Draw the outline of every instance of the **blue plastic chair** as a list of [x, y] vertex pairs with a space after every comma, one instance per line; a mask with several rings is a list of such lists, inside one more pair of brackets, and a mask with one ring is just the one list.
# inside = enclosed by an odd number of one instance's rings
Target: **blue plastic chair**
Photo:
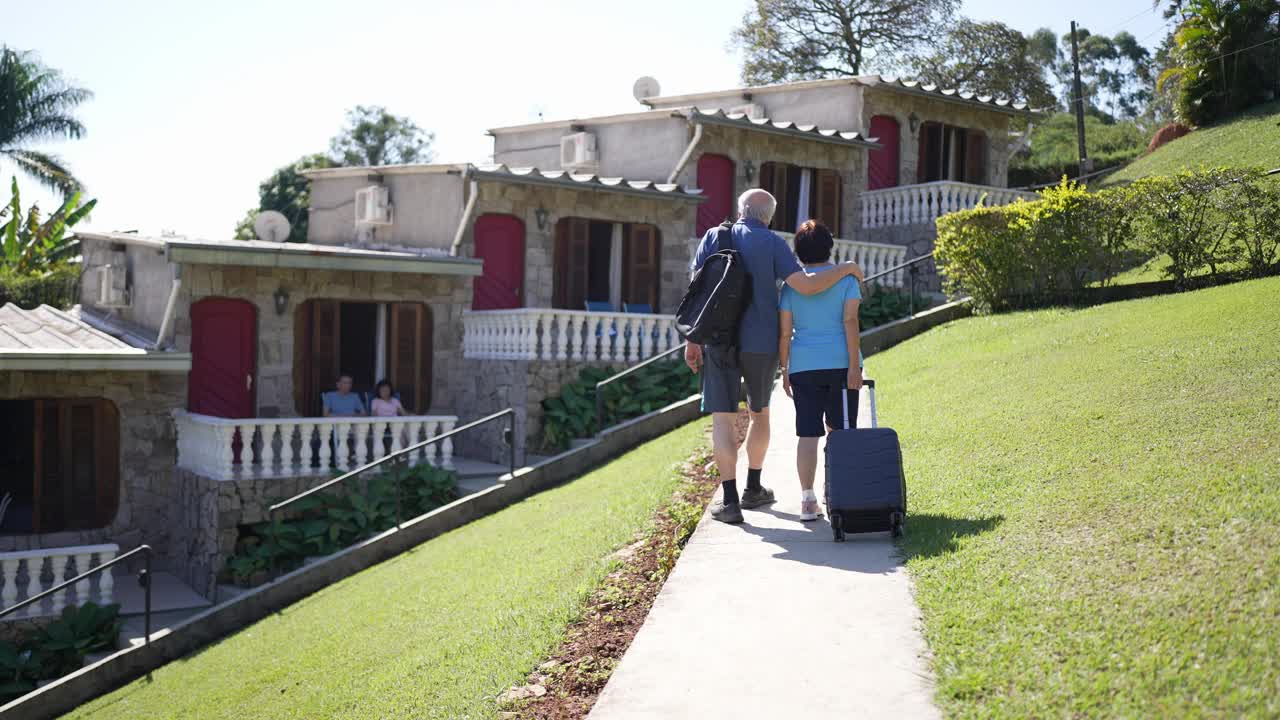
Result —
[[624, 312], [638, 314], [653, 314], [653, 310], [651, 305], [647, 303], [623, 303]]

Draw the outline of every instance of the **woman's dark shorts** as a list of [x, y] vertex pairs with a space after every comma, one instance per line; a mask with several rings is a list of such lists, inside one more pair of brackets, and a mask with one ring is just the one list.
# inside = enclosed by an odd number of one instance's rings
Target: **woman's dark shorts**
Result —
[[[843, 392], [847, 385], [848, 369], [825, 369], [800, 372], [789, 375], [796, 412], [796, 436], [801, 437], [824, 437], [827, 433], [826, 427], [839, 428], [844, 427], [843, 408]], [[851, 428], [856, 424], [858, 391], [850, 391], [848, 398]]]

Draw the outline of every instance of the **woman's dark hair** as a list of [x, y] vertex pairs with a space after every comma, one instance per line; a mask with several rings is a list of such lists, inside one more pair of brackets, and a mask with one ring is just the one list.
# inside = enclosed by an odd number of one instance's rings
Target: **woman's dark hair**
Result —
[[808, 220], [799, 227], [794, 238], [794, 244], [796, 255], [801, 262], [806, 264], [826, 262], [830, 259], [832, 249], [834, 245], [834, 239], [829, 229], [823, 224], [814, 220]]
[[390, 391], [390, 396], [394, 397], [395, 393], [394, 386], [386, 379], [381, 379], [376, 383], [374, 397], [377, 398], [381, 398], [381, 390], [385, 385]]

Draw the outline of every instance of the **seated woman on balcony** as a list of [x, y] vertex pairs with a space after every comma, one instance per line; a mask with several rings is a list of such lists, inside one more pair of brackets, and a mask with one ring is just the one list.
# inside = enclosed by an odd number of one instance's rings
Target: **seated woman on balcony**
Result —
[[370, 415], [377, 417], [387, 417], [406, 416], [410, 414], [402, 405], [394, 390], [392, 384], [386, 379], [382, 379], [376, 384], [375, 395], [370, 404]]
[[[818, 440], [831, 429], [844, 424], [844, 392], [851, 389], [849, 408], [851, 427], [856, 416], [857, 392], [862, 385], [858, 314], [861, 295], [858, 279], [846, 276], [827, 290], [811, 296], [800, 295], [789, 286], [783, 288], [780, 303], [779, 363], [782, 369], [784, 392], [793, 399], [796, 408], [797, 468], [802, 491], [801, 520], [817, 520], [818, 502], [813, 489], [817, 463]], [[808, 273], [826, 272], [836, 267], [830, 261], [834, 240], [828, 228], [810, 219], [800, 227], [794, 238], [795, 253]]]
[[353, 379], [350, 374], [344, 373], [339, 375], [336, 384], [336, 390], [322, 394], [324, 417], [354, 417], [367, 415], [364, 405], [359, 395], [352, 392]]

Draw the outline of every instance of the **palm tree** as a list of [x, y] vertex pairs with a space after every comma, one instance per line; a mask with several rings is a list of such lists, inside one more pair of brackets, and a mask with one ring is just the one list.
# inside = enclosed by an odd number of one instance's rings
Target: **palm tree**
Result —
[[70, 195], [82, 186], [57, 156], [31, 149], [29, 145], [38, 141], [62, 138], [77, 139], [85, 133], [85, 128], [72, 114], [77, 105], [92, 97], [91, 91], [68, 84], [58, 71], [45, 67], [29, 52], [22, 52], [0, 45], [0, 157], [7, 158], [25, 173], [50, 188]]

